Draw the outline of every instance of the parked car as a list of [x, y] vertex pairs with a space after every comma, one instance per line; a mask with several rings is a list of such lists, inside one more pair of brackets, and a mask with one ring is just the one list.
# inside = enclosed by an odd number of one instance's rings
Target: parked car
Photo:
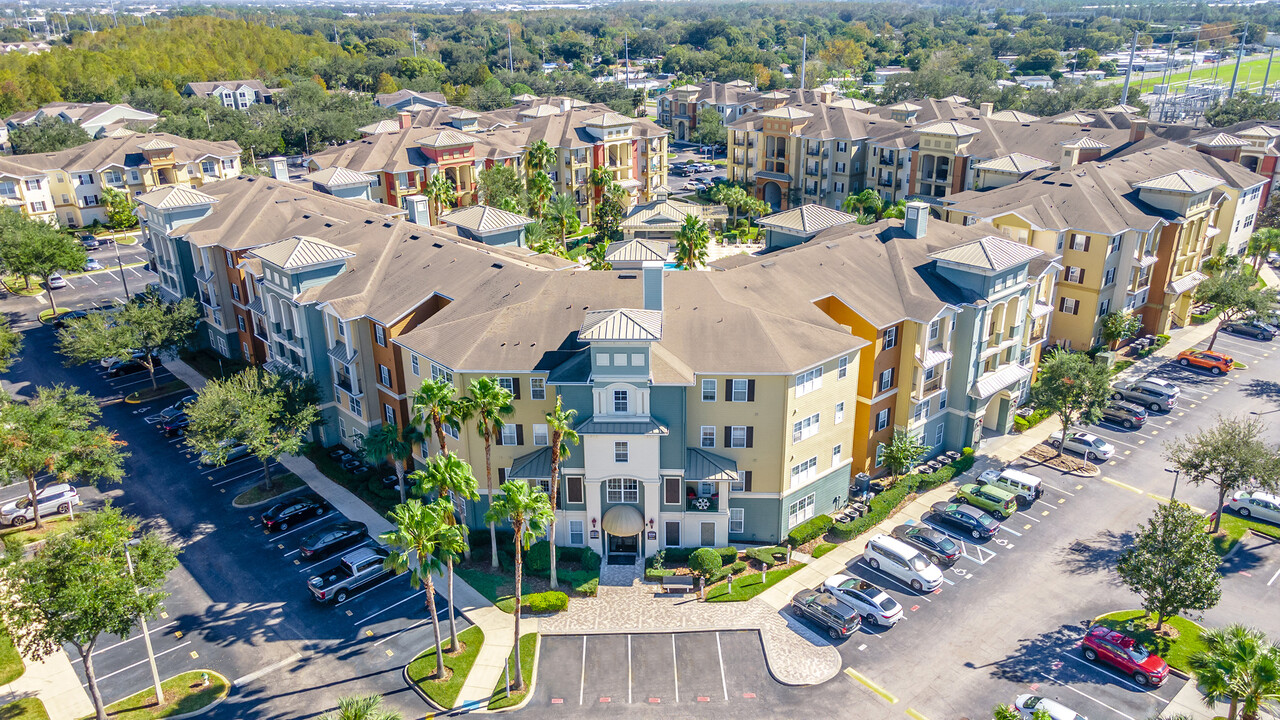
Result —
[[[223, 464], [247, 455], [249, 451], [248, 446], [241, 443], [236, 443], [230, 447], [227, 453]], [[201, 454], [199, 462], [203, 465], [214, 465], [215, 461], [212, 455], [206, 452]]]
[[1123, 427], [1127, 429], [1143, 427], [1148, 417], [1148, 413], [1146, 409], [1138, 404], [1121, 400], [1122, 401], [1112, 401], [1103, 411], [1103, 420]]
[[974, 507], [958, 503], [941, 501], [931, 505], [932, 521], [949, 526], [978, 540], [990, 538], [995, 534], [1000, 526], [999, 522], [986, 513]]
[[1152, 411], [1163, 412], [1169, 412], [1176, 406], [1180, 395], [1180, 388], [1170, 382], [1156, 378], [1146, 378], [1126, 384], [1113, 386], [1112, 400], [1125, 400], [1139, 404]]
[[86, 250], [91, 250], [100, 248], [102, 246], [102, 242], [92, 234], [87, 234], [79, 236], [79, 241]]
[[60, 274], [55, 272], [48, 277], [46, 285], [50, 289], [62, 289], [68, 286], [67, 282]]
[[[109, 368], [123, 359], [121, 357], [111, 357], [103, 358], [100, 362], [100, 366], [105, 369]], [[138, 360], [145, 356], [145, 353], [138, 351], [132, 351], [129, 356], [130, 359]]]
[[103, 270], [104, 268], [102, 264], [96, 259], [88, 258], [82, 271], [86, 272]]
[[903, 610], [901, 605], [884, 591], [867, 581], [844, 574], [836, 574], [825, 581], [820, 591], [829, 593], [859, 613], [866, 625], [891, 627], [903, 618]]
[[362, 542], [367, 538], [367, 527], [364, 523], [353, 521], [343, 521], [327, 527], [304, 537], [300, 543], [300, 554], [302, 558], [315, 559], [323, 558]]
[[793, 597], [791, 604], [793, 612], [810, 620], [826, 631], [829, 637], [834, 640], [847, 637], [861, 628], [861, 617], [858, 612], [832, 595], [814, 590], [802, 590]]
[[393, 570], [388, 569], [383, 565], [390, 552], [380, 547], [369, 547], [355, 550], [343, 556], [336, 566], [308, 580], [308, 588], [316, 601], [342, 603], [351, 595], [375, 585], [394, 574]]
[[883, 572], [907, 584], [917, 592], [931, 592], [941, 586], [943, 577], [938, 567], [929, 562], [916, 548], [888, 535], [878, 534], [869, 539], [863, 551], [863, 560], [872, 568]]
[[263, 513], [261, 518], [264, 528], [269, 532], [282, 531], [287, 530], [289, 526], [308, 518], [323, 516], [328, 509], [328, 505], [322, 500], [315, 496], [299, 496], [276, 504]]
[[1268, 324], [1256, 321], [1240, 321], [1224, 324], [1221, 330], [1231, 334], [1248, 337], [1263, 341], [1269, 341], [1273, 340], [1276, 334], [1274, 327]]
[[1234, 365], [1233, 358], [1222, 353], [1202, 350], [1184, 350], [1177, 355], [1176, 360], [1182, 367], [1194, 367], [1207, 370], [1214, 375], [1220, 375], [1230, 372]]
[[695, 170], [687, 165], [678, 165], [676, 166], [672, 166], [670, 170], [670, 174], [681, 177], [686, 177], [694, 174]]
[[1011, 468], [1000, 470], [993, 469], [982, 472], [977, 481], [980, 485], [991, 485], [1014, 495], [1021, 502], [1029, 505], [1042, 496], [1044, 491], [1043, 484], [1040, 479], [1028, 473]]
[[88, 310], [72, 310], [58, 315], [53, 324], [57, 328], [61, 329], [67, 327], [71, 321], [89, 316]]
[[972, 505], [988, 512], [1000, 519], [1007, 519], [1017, 508], [1017, 500], [1014, 495], [991, 485], [982, 485], [975, 483], [961, 485], [957, 494], [960, 499]]
[[1090, 433], [1084, 432], [1074, 432], [1067, 435], [1065, 442], [1057, 435], [1050, 438], [1049, 444], [1053, 447], [1080, 454], [1090, 461], [1097, 460], [1106, 461], [1113, 456], [1115, 449], [1113, 445]]
[[107, 377], [113, 378], [125, 376], [143, 372], [147, 372], [147, 368], [139, 359], [131, 359], [124, 361], [117, 361], [107, 368]]
[[[65, 483], [60, 483], [45, 487], [36, 494], [39, 511], [42, 517], [54, 514], [62, 514], [70, 512], [71, 507], [83, 504], [75, 487]], [[34, 512], [29, 494], [0, 507], [0, 523], [13, 526], [21, 525], [34, 520]]]
[[189, 416], [185, 413], [180, 413], [167, 420], [161, 421], [158, 425], [164, 435], [168, 437], [180, 436], [185, 434], [187, 428], [190, 422]]
[[962, 554], [960, 546], [944, 533], [920, 524], [902, 524], [892, 529], [892, 535], [896, 538], [919, 549], [928, 558], [930, 562], [941, 567], [949, 567], [955, 563]]
[[1169, 675], [1169, 666], [1165, 661], [1142, 646], [1129, 636], [1104, 626], [1098, 625], [1089, 629], [1082, 642], [1082, 654], [1088, 661], [1099, 661], [1109, 664], [1131, 677], [1138, 686], [1162, 685]]
[[192, 394], [184, 397], [172, 405], [160, 411], [158, 415], [161, 421], [169, 420], [181, 414], [185, 413], [187, 407], [194, 403], [197, 399], [197, 395]]
[[1270, 493], [1254, 491], [1237, 491], [1224, 503], [1224, 508], [1233, 511], [1243, 517], [1254, 517], [1275, 524], [1280, 524], [1280, 497]]
[[1087, 720], [1089, 719], [1062, 704], [1054, 700], [1029, 694], [1022, 694], [1015, 699], [1014, 707], [1019, 713], [1023, 720], [1032, 720], [1037, 712], [1046, 713], [1051, 720]]

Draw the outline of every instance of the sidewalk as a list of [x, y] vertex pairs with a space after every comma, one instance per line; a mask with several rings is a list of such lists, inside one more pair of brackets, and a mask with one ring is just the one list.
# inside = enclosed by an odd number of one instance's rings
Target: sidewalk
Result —
[[26, 665], [25, 673], [13, 682], [0, 688], [0, 706], [28, 697], [37, 697], [44, 705], [51, 720], [73, 720], [94, 714], [93, 705], [74, 670], [69, 656], [59, 648], [39, 662], [24, 658]]
[[[485, 708], [514, 645], [514, 617], [500, 610], [458, 576], [454, 577], [454, 601], [456, 610], [485, 633], [485, 642], [459, 695], [454, 707]], [[391, 523], [349, 491], [331, 480], [317, 469], [311, 461], [304, 457], [285, 455], [280, 458], [281, 463], [348, 519], [365, 523], [373, 537], [395, 529]], [[185, 382], [194, 390], [202, 388], [206, 381], [204, 377], [180, 360], [167, 360], [164, 365], [179, 379]], [[447, 591], [447, 577], [437, 575], [433, 579], [439, 593], [444, 596]], [[537, 623], [526, 620], [521, 626], [536, 632]]]

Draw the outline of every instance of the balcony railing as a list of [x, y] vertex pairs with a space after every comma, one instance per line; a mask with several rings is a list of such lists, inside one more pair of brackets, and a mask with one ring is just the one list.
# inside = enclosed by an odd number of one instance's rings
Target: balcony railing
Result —
[[926, 381], [919, 387], [919, 393], [921, 396], [928, 395], [941, 389], [943, 382], [942, 374], [938, 374], [933, 378]]
[[719, 496], [718, 495], [706, 496], [690, 495], [686, 497], [686, 510], [692, 512], [719, 512]]

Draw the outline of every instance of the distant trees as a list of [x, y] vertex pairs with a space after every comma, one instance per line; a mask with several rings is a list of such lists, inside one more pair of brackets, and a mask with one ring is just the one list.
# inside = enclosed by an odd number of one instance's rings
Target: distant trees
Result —
[[93, 140], [79, 124], [66, 122], [56, 117], [45, 117], [33, 124], [17, 127], [10, 131], [9, 138], [15, 155], [54, 152], [86, 143]]
[[[54, 225], [37, 220], [26, 218], [11, 210], [0, 210], [0, 267], [23, 278], [26, 286], [30, 288], [30, 276], [37, 276], [47, 283], [49, 276], [60, 270], [80, 270], [88, 259], [85, 249], [77, 240]], [[52, 289], [48, 292], [51, 311], [56, 309]]]
[[105, 185], [102, 189], [102, 200], [107, 209], [107, 226], [114, 230], [124, 230], [137, 226], [139, 221], [134, 212], [138, 205], [127, 193]]
[[1253, 416], [1218, 416], [1213, 426], [1199, 429], [1194, 433], [1166, 443], [1164, 450], [1165, 459], [1194, 485], [1209, 484], [1217, 489], [1217, 503], [1210, 532], [1218, 532], [1226, 496], [1235, 491], [1253, 487], [1273, 492], [1280, 484], [1280, 460], [1265, 439], [1267, 428], [1260, 418]]
[[194, 334], [201, 311], [193, 298], [184, 298], [175, 303], [167, 303], [157, 292], [151, 291], [138, 297], [132, 298], [116, 314], [91, 313], [84, 317], [71, 320], [58, 334], [59, 349], [68, 359], [68, 364], [78, 364], [112, 358], [128, 359], [134, 353], [142, 353], [138, 359], [148, 370], [153, 389], [157, 387], [155, 372], [160, 363], [160, 355], [185, 348]]
[[1280, 102], [1270, 100], [1259, 94], [1243, 92], [1232, 98], [1221, 101], [1205, 112], [1205, 120], [1214, 127], [1223, 127], [1252, 119], [1267, 121], [1274, 121], [1280, 118]]
[[675, 259], [685, 270], [695, 270], [706, 263], [708, 255], [707, 249], [710, 242], [710, 233], [704, 221], [695, 215], [688, 215], [675, 237], [676, 241]]
[[708, 106], [697, 110], [697, 121], [691, 139], [695, 142], [702, 145], [724, 145], [727, 141], [727, 133], [722, 115], [714, 107]]

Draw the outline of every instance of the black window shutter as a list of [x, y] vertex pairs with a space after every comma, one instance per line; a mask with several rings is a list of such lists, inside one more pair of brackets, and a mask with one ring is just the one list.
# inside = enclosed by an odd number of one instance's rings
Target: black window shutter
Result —
[[512, 377], [512, 392], [513, 400], [519, 400], [521, 397], [521, 382], [519, 378]]
[[1078, 280], [1080, 284], [1084, 284], [1085, 278], [1086, 271], [1082, 267], [1079, 271], [1079, 276]]
[[503, 446], [503, 436], [501, 428], [495, 428], [493, 433], [494, 439], [494, 444], [498, 446]]
[[498, 479], [500, 484], [506, 481], [507, 477], [507, 468], [498, 468]]
[[723, 447], [727, 448], [731, 447], [731, 434], [732, 430], [731, 426], [724, 426]]
[[1088, 252], [1090, 247], [1090, 237], [1086, 235], [1084, 243], [1084, 252]]
[[724, 400], [732, 402], [732, 379], [726, 379], [725, 381]]
[[744, 490], [748, 492], [752, 490], [752, 471], [746, 470], [748, 471], [741, 471], [740, 475], [741, 475], [743, 480], [744, 486]]
[[1065, 312], [1065, 305], [1066, 297], [1060, 297], [1058, 307], [1059, 312]]
[[746, 426], [746, 447], [749, 448], [753, 447], [754, 426]]
[[747, 400], [750, 402], [754, 402], [755, 398], [755, 379], [747, 379]]
[[519, 446], [523, 445], [523, 426], [519, 424], [515, 425], [516, 431], [516, 445]]

